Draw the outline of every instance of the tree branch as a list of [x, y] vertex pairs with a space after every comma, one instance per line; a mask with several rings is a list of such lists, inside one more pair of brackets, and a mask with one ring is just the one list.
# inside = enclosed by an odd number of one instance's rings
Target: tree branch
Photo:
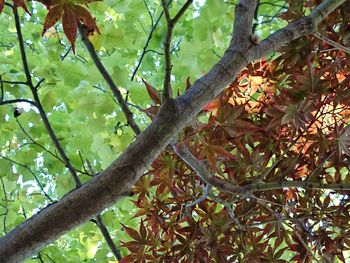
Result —
[[178, 12], [173, 19], [171, 17], [169, 12], [167, 0], [162, 0], [163, 11], [166, 19], [167, 25], [167, 29], [165, 38], [163, 42], [164, 48], [165, 71], [164, 81], [163, 86], [162, 100], [163, 102], [173, 97], [172, 93], [171, 82], [171, 73], [172, 69], [171, 58], [171, 42], [172, 38], [173, 30], [176, 24], [180, 18], [185, 12], [191, 4], [192, 4], [193, 0], [187, 0], [186, 2]]
[[20, 103], [24, 103], [22, 102], [30, 104], [36, 107], [37, 107], [36, 103], [34, 101], [26, 99], [14, 99], [10, 100], [0, 101], [0, 105], [13, 104]]
[[80, 31], [81, 37], [81, 38], [97, 68], [107, 83], [113, 94], [117, 100], [125, 116], [126, 116], [127, 122], [132, 129], [135, 133], [136, 134], [140, 134], [141, 132], [140, 128], [138, 126], [134, 120], [133, 115], [125, 101], [122, 94], [106, 69], [102, 63], [95, 50], [87, 35], [87, 31], [81, 23], [78, 23], [79, 33]]
[[256, 48], [252, 50], [255, 53], [251, 54], [254, 59], [257, 59], [265, 56], [279, 49], [279, 48], [293, 40], [305, 35], [311, 34], [315, 32], [317, 28], [317, 26], [322, 20], [326, 16], [333, 11], [342, 4], [346, 0], [324, 0], [320, 5], [313, 9], [311, 13], [307, 16], [296, 20], [289, 24], [285, 27], [277, 31], [261, 42]]
[[[312, 189], [327, 190], [325, 189], [334, 190], [338, 190], [345, 191], [350, 190], [350, 184], [344, 184], [340, 183], [336, 184], [325, 184], [320, 182], [304, 181], [287, 181], [273, 182], [263, 183], [259, 181], [255, 183], [249, 184], [242, 186], [235, 186], [229, 181], [218, 178], [211, 174], [205, 164], [196, 158], [187, 147], [184, 143], [178, 143], [172, 146], [178, 156], [195, 171], [198, 176], [206, 183], [219, 189], [224, 192], [231, 193], [229, 194], [244, 195], [258, 191], [265, 191], [276, 190], [286, 188], [297, 188]], [[274, 167], [275, 165], [271, 166]]]
[[232, 45], [238, 50], [247, 48], [251, 44], [250, 39], [252, 34], [253, 22], [254, 16], [257, 9], [258, 0], [242, 0], [236, 5], [235, 10], [235, 14], [233, 32], [234, 36], [232, 40]]
[[79, 178], [75, 170], [69, 160], [52, 127], [47, 117], [37, 92], [37, 89], [42, 82], [42, 80], [35, 86], [34, 86], [30, 72], [27, 60], [24, 44], [21, 28], [20, 21], [18, 14], [17, 7], [18, 6], [14, 5], [13, 10], [15, 21], [16, 29], [21, 55], [23, 65], [23, 69], [26, 77], [26, 83], [30, 89], [34, 99], [37, 108], [39, 112], [44, 124], [47, 131], [49, 135], [65, 164], [68, 169], [72, 175], [74, 179], [75, 183], [78, 187], [81, 185]]
[[[164, 13], [163, 11], [162, 11], [156, 20], [154, 24], [153, 22], [153, 18], [151, 19], [152, 21], [152, 26], [145, 44], [143, 48], [142, 52], [136, 67], [135, 68], [133, 72], [131, 77], [131, 81], [133, 81], [139, 68], [140, 67], [142, 62], [145, 55], [148, 51], [148, 47], [151, 40], [154, 32], [162, 17]], [[169, 1], [169, 5], [171, 2], [172, 1]]]
[[349, 54], [350, 54], [350, 48], [348, 47], [346, 47], [336, 42], [321, 34], [316, 32], [316, 33], [313, 34], [315, 37], [323, 41], [324, 41], [330, 45], [332, 45], [332, 46]]
[[[135, 141], [105, 170], [78, 189], [69, 193], [56, 203], [48, 207], [16, 227], [5, 236], [0, 239], [0, 262], [14, 262], [19, 261], [35, 253], [39, 249], [80, 224], [90, 219], [104, 209], [112, 205], [118, 200], [128, 195], [130, 189], [151, 164], [178, 133], [182, 129], [200, 112], [204, 105], [213, 99], [232, 82], [243, 68], [250, 62], [275, 51], [288, 42], [303, 35], [313, 33], [319, 21], [317, 14], [327, 14], [332, 11], [329, 6], [335, 8], [346, 0], [326, 0], [319, 6], [317, 11], [313, 11], [310, 16], [306, 16], [291, 23], [286, 27], [271, 35], [268, 39], [263, 41], [258, 45], [252, 45], [244, 49], [236, 49], [231, 43], [222, 58], [209, 72], [200, 78], [182, 95], [173, 100], [168, 100], [164, 102], [159, 112], [149, 127], [137, 137]], [[342, 189], [348, 188], [343, 185]]]
[[40, 189], [43, 195], [52, 203], [55, 201], [45, 192], [45, 191], [43, 186], [40, 181], [32, 170], [26, 165], [18, 162], [5, 156], [0, 155], [0, 159], [1, 158], [19, 166], [26, 169], [32, 175]]
[[[18, 40], [21, 52], [21, 56], [24, 70], [26, 77], [26, 85], [28, 85], [31, 91], [34, 98], [35, 104], [41, 116], [47, 131], [49, 135], [60, 155], [64, 163], [72, 175], [75, 182], [76, 188], [78, 188], [81, 186], [81, 182], [78, 176], [76, 171], [72, 165], [64, 150], [57, 137], [46, 115], [46, 113], [41, 103], [37, 90], [45, 79], [41, 79], [34, 87], [30, 73], [28, 65], [27, 60], [21, 28], [20, 23], [16, 5], [13, 9]], [[120, 258], [120, 253], [114, 253], [118, 251], [113, 242], [111, 244], [111, 237], [109, 233], [103, 223], [102, 218], [97, 215], [98, 219], [98, 226], [101, 232], [106, 239], [106, 241], [109, 246], [117, 259]]]
[[101, 215], [97, 215], [96, 218], [96, 223], [105, 239], [109, 247], [116, 258], [117, 260], [121, 260], [122, 258], [120, 252], [115, 245], [106, 227], [103, 222]]

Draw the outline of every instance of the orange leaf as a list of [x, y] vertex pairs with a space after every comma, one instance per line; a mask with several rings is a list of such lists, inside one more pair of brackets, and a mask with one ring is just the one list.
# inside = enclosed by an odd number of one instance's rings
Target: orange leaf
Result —
[[50, 8], [45, 20], [43, 29], [42, 33], [42, 37], [48, 29], [57, 23], [58, 20], [62, 17], [63, 11], [62, 7], [58, 5], [57, 5]]
[[212, 111], [218, 109], [218, 108], [220, 105], [220, 101], [217, 99], [214, 100], [205, 105], [202, 110], [205, 111]]
[[73, 53], [74, 51], [75, 46], [75, 42], [77, 35], [77, 20], [70, 4], [65, 4], [64, 7], [64, 13], [62, 19], [62, 24], [64, 32], [67, 38], [71, 44], [72, 45]]

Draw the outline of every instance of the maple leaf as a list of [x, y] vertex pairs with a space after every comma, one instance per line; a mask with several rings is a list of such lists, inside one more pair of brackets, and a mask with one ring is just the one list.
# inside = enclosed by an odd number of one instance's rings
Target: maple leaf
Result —
[[26, 14], [27, 12], [30, 16], [31, 14], [27, 8], [25, 4], [24, 0], [13, 0], [15, 6], [20, 7], [21, 7], [25, 10]]
[[349, 156], [350, 156], [350, 126], [346, 126], [348, 127], [343, 127], [339, 128], [337, 132], [339, 134], [338, 141], [338, 145], [339, 153], [342, 154]]
[[0, 0], [0, 13], [1, 13], [3, 9], [5, 4], [5, 0]]
[[[78, 23], [80, 22], [91, 31], [100, 32], [93, 17], [91, 15], [88, 10], [78, 4], [86, 4], [90, 2], [96, 2], [96, 0], [90, 1], [75, 1], [75, 3], [68, 2], [68, 0], [37, 0], [46, 6], [49, 11], [45, 19], [42, 35], [51, 27], [55, 25], [62, 18], [62, 24], [64, 32], [68, 40], [71, 44], [73, 51], [74, 51], [77, 34]], [[17, 0], [22, 1], [24, 0]]]
[[160, 105], [161, 103], [161, 95], [160, 91], [156, 90], [153, 86], [148, 83], [143, 79], [142, 80], [146, 87], [148, 93], [153, 102], [157, 105]]
[[[31, 15], [31, 14], [27, 8], [25, 4], [24, 0], [13, 0], [14, 5], [17, 7], [22, 7], [25, 11], [26, 12]], [[5, 0], [0, 0], [0, 13], [1, 13], [3, 9], [5, 4]]]

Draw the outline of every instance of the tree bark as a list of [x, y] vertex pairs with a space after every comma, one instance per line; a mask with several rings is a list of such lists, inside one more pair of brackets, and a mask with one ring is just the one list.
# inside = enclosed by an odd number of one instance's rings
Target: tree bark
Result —
[[252, 21], [257, 0], [241, 0], [236, 8], [234, 29], [232, 41], [222, 58], [209, 72], [197, 80], [185, 94], [174, 99], [167, 100], [150, 126], [138, 136], [136, 140], [103, 172], [79, 188], [67, 194], [59, 201], [47, 207], [26, 221], [16, 227], [5, 236], [0, 239], [0, 262], [18, 262], [30, 256], [44, 246], [58, 238], [65, 233], [90, 219], [106, 208], [112, 205], [118, 200], [128, 195], [130, 189], [162, 151], [171, 141], [198, 113], [205, 105], [213, 99], [232, 82], [243, 68], [249, 63], [279, 49], [283, 45], [304, 35], [313, 33], [322, 19], [346, 0], [326, 0], [311, 12], [309, 16], [297, 20], [273, 34], [268, 38], [257, 45], [250, 41], [250, 33], [245, 29], [252, 28]]

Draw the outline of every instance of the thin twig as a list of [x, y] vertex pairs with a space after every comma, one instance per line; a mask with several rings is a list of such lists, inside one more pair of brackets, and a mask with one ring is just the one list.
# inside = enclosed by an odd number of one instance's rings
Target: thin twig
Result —
[[45, 191], [43, 186], [40, 181], [32, 170], [26, 165], [18, 162], [5, 156], [0, 155], [0, 158], [4, 159], [12, 163], [24, 168], [30, 172], [28, 173], [31, 173], [38, 185], [42, 192], [48, 200], [52, 203], [55, 201], [45, 192]]
[[117, 100], [123, 112], [126, 117], [127, 121], [128, 124], [137, 135], [141, 133], [140, 129], [136, 123], [133, 117], [133, 113], [131, 112], [122, 95], [119, 89], [102, 63], [87, 35], [86, 29], [80, 22], [78, 25], [79, 31], [81, 35], [81, 38], [89, 53], [94, 63], [101, 74], [107, 83], [113, 94]]
[[346, 47], [334, 41], [323, 35], [319, 33], [314, 33], [313, 35], [317, 38], [324, 41], [330, 45], [331, 45], [349, 54], [350, 54], [350, 48], [348, 47]]
[[17, 81], [10, 81], [2, 80], [0, 79], [1, 84], [5, 84], [16, 85], [27, 85], [27, 82]]
[[5, 185], [2, 177], [0, 175], [1, 186], [2, 184], [2, 189], [4, 194], [5, 202], [5, 204], [7, 205], [3, 206], [5, 210], [5, 214], [1, 216], [4, 216], [3, 220], [3, 224], [4, 232], [6, 235], [7, 233], [6, 221], [9, 210], [8, 209], [8, 201]]
[[324, 189], [346, 191], [350, 190], [350, 184], [334, 183], [336, 184], [325, 184], [320, 182], [298, 181], [281, 181], [277, 182], [257, 183], [253, 183], [242, 186], [233, 185], [230, 181], [221, 179], [211, 174], [203, 162], [199, 161], [183, 143], [178, 143], [172, 145], [175, 152], [183, 161], [189, 165], [204, 182], [213, 186], [224, 192], [244, 196], [253, 192], [266, 191], [281, 189], [286, 188], [296, 188], [311, 189], [326, 190]]
[[37, 107], [36, 103], [34, 101], [26, 99], [11, 99], [13, 100], [0, 101], [0, 105], [12, 104], [21, 103], [27, 103], [32, 105], [36, 107]]
[[[131, 77], [131, 81], [133, 81], [137, 73], [137, 72], [141, 65], [145, 55], [147, 53], [149, 44], [152, 38], [153, 34], [159, 23], [164, 13], [163, 11], [162, 11], [156, 20], [154, 24], [152, 21], [152, 26], [145, 44], [137, 64], [133, 72]], [[169, 3], [171, 2], [170, 0]], [[152, 19], [151, 22], [153, 19], [152, 17]]]
[[0, 102], [2, 102], [4, 98], [4, 84], [3, 86], [4, 83], [2, 81], [2, 76], [0, 73], [0, 87], [1, 91], [0, 98]]
[[38, 146], [38, 147], [42, 149], [46, 152], [48, 153], [61, 162], [64, 163], [64, 161], [58, 156], [54, 153], [49, 150], [42, 145], [40, 144], [31, 137], [30, 135], [24, 128], [19, 121], [17, 117], [16, 120], [16, 121], [18, 124], [23, 133], [31, 140], [33, 144]]
[[96, 223], [100, 229], [102, 234], [104, 237], [108, 245], [115, 257], [119, 260], [123, 259], [122, 258], [120, 251], [119, 251], [109, 233], [104, 223], [103, 222], [101, 215], [97, 215], [96, 218]]
[[55, 146], [64, 162], [66, 166], [72, 175], [74, 179], [76, 186], [78, 187], [82, 186], [79, 178], [68, 157], [65, 152], [56, 135], [46, 115], [46, 113], [41, 103], [37, 90], [39, 86], [43, 81], [43, 79], [39, 81], [39, 83], [34, 86], [30, 72], [27, 60], [24, 44], [18, 12], [16, 6], [14, 6], [13, 9], [17, 34], [20, 50], [22, 60], [23, 68], [26, 78], [26, 83], [31, 91], [38, 110], [48, 133]]
[[167, 24], [167, 29], [165, 38], [163, 43], [164, 47], [165, 73], [164, 78], [162, 98], [163, 102], [173, 97], [172, 93], [171, 82], [171, 73], [172, 69], [171, 58], [171, 42], [172, 38], [173, 30], [176, 24], [180, 18], [185, 12], [191, 4], [192, 4], [193, 0], [187, 0], [185, 4], [181, 8], [172, 20], [168, 8], [168, 4], [166, 0], [162, 0], [162, 5]]

